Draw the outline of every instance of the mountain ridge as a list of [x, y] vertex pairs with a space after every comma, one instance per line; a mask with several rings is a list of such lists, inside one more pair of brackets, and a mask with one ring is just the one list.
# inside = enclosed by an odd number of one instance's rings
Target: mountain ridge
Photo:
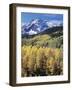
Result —
[[22, 35], [26, 35], [24, 34], [29, 35], [33, 35], [38, 34], [42, 32], [50, 29], [51, 28], [63, 26], [63, 23], [60, 21], [57, 20], [53, 21], [55, 20], [51, 21], [38, 19], [36, 19], [32, 20], [29, 24], [26, 24], [21, 27], [21, 31]]
[[41, 35], [46, 34], [53, 36], [58, 36], [63, 35], [63, 26], [58, 26], [60, 27], [55, 27], [44, 30], [44, 31], [37, 34], [30, 35], [26, 34], [22, 34], [22, 38], [26, 37], [27, 38], [31, 38], [37, 35]]

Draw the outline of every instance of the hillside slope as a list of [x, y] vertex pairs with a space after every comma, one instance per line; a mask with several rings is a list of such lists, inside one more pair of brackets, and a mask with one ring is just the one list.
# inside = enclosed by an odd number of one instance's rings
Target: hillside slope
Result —
[[53, 27], [55, 28], [51, 28], [46, 30], [45, 31], [35, 35], [24, 35], [22, 38], [22, 46], [25, 45], [30, 46], [28, 45], [36, 46], [41, 47], [39, 46], [43, 47], [47, 47], [58, 48], [62, 47], [63, 43], [63, 27]]

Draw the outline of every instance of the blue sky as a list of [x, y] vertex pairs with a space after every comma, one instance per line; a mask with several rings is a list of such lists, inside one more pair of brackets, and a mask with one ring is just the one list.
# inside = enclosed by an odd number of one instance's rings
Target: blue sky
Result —
[[37, 13], [33, 13], [21, 12], [21, 23], [28, 23], [34, 19], [39, 19], [51, 21], [52, 20], [58, 20], [63, 21], [63, 14], [49, 14]]

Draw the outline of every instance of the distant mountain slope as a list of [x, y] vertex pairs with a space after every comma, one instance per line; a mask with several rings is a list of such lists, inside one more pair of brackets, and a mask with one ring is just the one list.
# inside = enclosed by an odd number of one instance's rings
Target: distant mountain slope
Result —
[[21, 34], [22, 38], [22, 47], [24, 45], [28, 46], [31, 45], [32, 46], [43, 47], [58, 48], [62, 48], [63, 46], [63, 27], [62, 23], [57, 23], [59, 24], [55, 23], [57, 24], [52, 23], [54, 24], [50, 26], [45, 26], [47, 23], [47, 21], [35, 20], [33, 20], [30, 24], [29, 23], [27, 27], [26, 24], [23, 28], [22, 26], [23, 32], [21, 33], [22, 35]]
[[62, 35], [63, 35], [63, 26], [56, 26], [58, 27], [53, 27], [45, 30], [37, 34], [30, 35], [26, 34], [22, 34], [22, 38], [31, 38], [35, 36], [40, 35], [47, 34], [53, 37], [59, 36], [58, 37]]
[[58, 27], [63, 26], [63, 25], [62, 21], [56, 20], [50, 20], [52, 21], [38, 19], [35, 19], [33, 20], [27, 24], [25, 24], [21, 27], [21, 31], [22, 35], [35, 35], [47, 30], [49, 31], [50, 28]]
[[46, 30], [45, 31], [40, 33], [41, 34], [47, 34], [53, 36], [58, 36], [58, 37], [62, 35], [63, 35], [63, 26], [58, 26], [56, 27], [50, 28]]
[[59, 26], [61, 27], [54, 27], [46, 30], [42, 32], [35, 35], [27, 35], [25, 34], [23, 38], [22, 36], [22, 45], [28, 45], [26, 46], [32, 45], [30, 46], [44, 47], [58, 48], [62, 47], [61, 48], [63, 47], [63, 27]]

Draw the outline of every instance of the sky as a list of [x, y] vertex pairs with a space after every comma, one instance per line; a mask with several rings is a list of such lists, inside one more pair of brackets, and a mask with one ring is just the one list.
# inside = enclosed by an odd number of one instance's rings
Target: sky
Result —
[[21, 12], [21, 24], [26, 23], [28, 23], [34, 19], [49, 20], [47, 21], [56, 20], [63, 21], [63, 14], [51, 14], [45, 13], [47, 14], [41, 13], [31, 13], [25, 12]]

